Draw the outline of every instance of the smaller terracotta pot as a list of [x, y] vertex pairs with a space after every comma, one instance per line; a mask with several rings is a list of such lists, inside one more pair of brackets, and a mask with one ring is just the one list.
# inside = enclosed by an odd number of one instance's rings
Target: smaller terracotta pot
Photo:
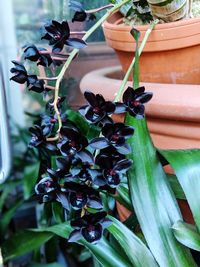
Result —
[[[153, 83], [140, 83], [144, 85], [147, 91], [153, 92], [153, 98], [146, 106], [146, 113], [148, 126], [155, 146], [162, 149], [177, 149], [196, 148], [200, 148], [200, 129], [199, 125], [200, 121], [200, 110], [199, 106], [200, 92], [200, 85], [163, 84]], [[121, 77], [120, 67], [110, 67], [101, 69], [89, 73], [81, 80], [80, 87], [82, 92], [89, 90], [95, 93], [101, 93], [107, 100], [113, 100], [117, 91], [121, 84], [120, 75]], [[132, 82], [128, 82], [126, 86], [132, 86]], [[118, 116], [118, 120], [120, 120], [120, 116]]]
[[[199, 57], [200, 53], [200, 17], [195, 17], [197, 18], [181, 20], [175, 22], [160, 24], [156, 25], [149, 37], [140, 58], [140, 80], [146, 82], [168, 83], [191, 84], [200, 84], [200, 61]], [[123, 68], [124, 72], [127, 70], [134, 56], [135, 46], [135, 42], [130, 33], [131, 27], [124, 24], [120, 13], [115, 13], [103, 24], [103, 28], [106, 40], [108, 45], [115, 49]], [[137, 26], [133, 26], [141, 32], [141, 40], [142, 40], [148, 27], [148, 25]]]

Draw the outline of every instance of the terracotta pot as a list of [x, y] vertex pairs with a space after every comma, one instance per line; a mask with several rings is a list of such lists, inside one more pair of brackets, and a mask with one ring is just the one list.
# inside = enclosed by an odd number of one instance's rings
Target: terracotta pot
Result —
[[[157, 25], [150, 35], [140, 59], [140, 80], [145, 82], [191, 84], [200, 84], [200, 17], [182, 20], [176, 22], [160, 24]], [[135, 42], [130, 33], [131, 27], [123, 24], [121, 13], [115, 13], [104, 23], [103, 28], [108, 45], [115, 49], [123, 68], [124, 73], [126, 71], [134, 55], [135, 47]], [[141, 41], [148, 27], [146, 24], [141, 26], [135, 26], [141, 33]]]
[[[162, 149], [167, 149], [200, 148], [200, 129], [199, 125], [200, 121], [200, 105], [199, 101], [200, 97], [200, 85], [163, 84], [153, 83], [140, 83], [144, 85], [147, 91], [153, 92], [153, 98], [146, 106], [146, 113], [148, 126], [155, 146]], [[121, 77], [120, 67], [109, 67], [90, 72], [82, 80], [80, 86], [82, 92], [89, 89], [95, 93], [102, 93], [107, 100], [114, 100], [114, 97], [121, 84], [120, 75]], [[131, 85], [131, 81], [127, 85]], [[118, 116], [117, 120], [121, 119]]]
[[[154, 96], [151, 101], [146, 105], [146, 111], [148, 127], [155, 146], [162, 149], [175, 149], [200, 148], [200, 127], [198, 126], [200, 122], [200, 110], [199, 106], [200, 92], [200, 85], [161, 84], [155, 83], [140, 83], [146, 87], [146, 91], [152, 91]], [[87, 74], [82, 80], [80, 86], [82, 92], [86, 91], [89, 87], [91, 92], [103, 94], [107, 100], [113, 100], [116, 93], [120, 86], [121, 81], [118, 77], [122, 76], [120, 71], [120, 67], [110, 67], [94, 71]], [[183, 200], [177, 200], [184, 219], [187, 223], [194, 223], [193, 217], [187, 202]], [[117, 202], [117, 207], [121, 221], [127, 220], [131, 212]], [[123, 121], [123, 116], [116, 115], [115, 121]], [[173, 172], [169, 168], [165, 170], [168, 173]], [[132, 84], [132, 82], [128, 82], [127, 86]]]

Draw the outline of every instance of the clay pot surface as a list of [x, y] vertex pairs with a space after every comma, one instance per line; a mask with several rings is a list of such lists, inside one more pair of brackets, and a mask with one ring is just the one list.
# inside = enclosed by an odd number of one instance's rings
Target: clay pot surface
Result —
[[[142, 54], [140, 58], [140, 80], [146, 82], [166, 83], [189, 84], [200, 84], [200, 17], [187, 19], [169, 23], [160, 24], [156, 25], [149, 37]], [[124, 25], [121, 14], [119, 13], [115, 13], [104, 23], [103, 28], [106, 39], [108, 45], [115, 49], [116, 52], [122, 65], [123, 71], [126, 72], [134, 56], [135, 46], [135, 42], [130, 33], [131, 26]], [[140, 40], [142, 40], [148, 27], [147, 25], [137, 26], [134, 27], [141, 32], [141, 36]]]
[[[153, 98], [146, 106], [146, 113], [148, 125], [155, 146], [162, 149], [173, 149], [200, 148], [200, 129], [199, 125], [200, 121], [200, 85], [163, 84], [153, 83], [140, 83], [144, 85], [147, 91], [153, 92]], [[88, 73], [82, 80], [80, 86], [82, 92], [89, 90], [95, 93], [95, 94], [100, 93], [108, 100], [114, 100], [115, 95], [121, 84], [121, 80], [118, 77], [122, 76], [120, 71], [120, 67], [108, 67], [110, 68], [105, 68]], [[123, 120], [123, 117], [117, 116], [116, 120]], [[128, 82], [127, 85], [132, 86], [132, 82]]]

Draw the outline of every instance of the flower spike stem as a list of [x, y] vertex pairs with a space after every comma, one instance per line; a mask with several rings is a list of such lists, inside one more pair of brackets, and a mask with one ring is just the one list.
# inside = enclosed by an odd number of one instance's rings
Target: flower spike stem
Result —
[[116, 5], [112, 4], [110, 4], [96, 9], [86, 10], [85, 13], [87, 14], [96, 13], [108, 8], [114, 7]]
[[[120, 101], [121, 97], [122, 94], [125, 88], [129, 77], [133, 69], [135, 62], [135, 57], [134, 57], [125, 75], [121, 85], [118, 91], [114, 101], [116, 102]], [[148, 39], [148, 38], [156, 24], [158, 24], [159, 20], [157, 19], [150, 24], [150, 25], [147, 31], [146, 32], [144, 37], [139, 48], [139, 56], [140, 56]]]
[[[58, 76], [57, 77], [55, 88], [54, 102], [53, 103], [55, 112], [57, 116], [58, 122], [58, 127], [57, 134], [54, 138], [53, 140], [52, 139], [51, 137], [51, 141], [60, 139], [59, 138], [59, 133], [62, 127], [62, 122], [59, 111], [57, 105], [59, 94], [59, 92], [60, 84], [62, 80], [65, 73], [72, 61], [79, 51], [79, 49], [73, 49], [64, 65], [63, 66]], [[116, 12], [125, 4], [131, 1], [132, 0], [123, 0], [121, 3], [117, 4], [106, 13], [96, 24], [91, 27], [83, 37], [82, 40], [86, 41], [95, 30], [100, 26], [101, 26], [104, 21], [112, 14]], [[48, 142], [48, 137], [47, 140]]]

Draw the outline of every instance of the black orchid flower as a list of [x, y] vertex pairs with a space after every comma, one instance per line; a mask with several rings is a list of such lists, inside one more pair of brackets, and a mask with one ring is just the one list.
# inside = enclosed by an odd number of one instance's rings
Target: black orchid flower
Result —
[[91, 13], [89, 14], [84, 10], [83, 5], [79, 2], [72, 0], [70, 0], [69, 5], [71, 9], [75, 11], [75, 13], [72, 19], [72, 22], [76, 21], [80, 22], [92, 20], [92, 21], [96, 19], [96, 16], [95, 15]]
[[129, 87], [128, 87], [124, 93], [123, 96], [123, 105], [120, 103], [116, 103], [116, 108], [115, 112], [117, 113], [121, 113], [127, 111], [128, 111], [130, 115], [137, 118], [138, 119], [143, 119], [144, 117], [145, 106], [143, 105], [146, 103], [152, 98], [153, 94], [150, 92], [145, 92], [145, 87], [140, 87], [135, 90], [133, 88]]
[[49, 45], [52, 45], [53, 47], [52, 52], [55, 53], [60, 53], [64, 46], [65, 45], [78, 49], [86, 47], [86, 43], [82, 40], [77, 38], [70, 38], [70, 29], [67, 21], [63, 21], [62, 23], [57, 22], [59, 21], [52, 20], [52, 23], [48, 25], [45, 26], [46, 34], [40, 39], [45, 39], [49, 41]]
[[70, 171], [72, 175], [74, 178], [79, 180], [81, 182], [79, 183], [84, 183], [88, 181], [93, 181], [95, 183], [96, 178], [100, 176], [102, 176], [102, 172], [98, 169], [95, 169], [93, 165], [91, 164], [80, 162], [82, 163], [74, 166], [73, 165]]
[[87, 242], [95, 244], [96, 243], [100, 240], [103, 234], [103, 230], [112, 224], [112, 222], [110, 219], [106, 218], [107, 213], [105, 212], [98, 212], [94, 214], [87, 214], [80, 218], [76, 219], [75, 220], [71, 222], [71, 226], [75, 228], [75, 230], [71, 232], [70, 236], [69, 237], [68, 242], [75, 242], [79, 240], [83, 237]]
[[47, 194], [51, 192], [55, 191], [59, 189], [59, 185], [54, 180], [49, 177], [46, 177], [42, 179], [39, 181], [40, 182], [36, 184], [35, 189], [36, 194]]
[[47, 50], [43, 48], [39, 49], [34, 45], [28, 45], [30, 46], [26, 46], [24, 52], [24, 57], [25, 61], [27, 59], [31, 61], [37, 62], [38, 61], [37, 65], [41, 65], [45, 67], [49, 67], [53, 61], [50, 55], [48, 54], [43, 55], [39, 52], [41, 51], [45, 51]]
[[29, 75], [27, 83], [28, 87], [29, 92], [30, 91], [33, 91], [37, 93], [41, 93], [45, 92], [44, 93], [49, 91], [48, 88], [45, 87], [45, 83], [44, 80], [38, 80], [37, 76], [35, 75]]
[[134, 128], [130, 126], [126, 126], [122, 123], [115, 123], [111, 124], [105, 124], [102, 129], [102, 135], [105, 137], [101, 137], [95, 138], [90, 142], [90, 146], [95, 149], [102, 149], [106, 148], [110, 146], [114, 147], [119, 153], [124, 154], [129, 154], [130, 152], [130, 148], [128, 144], [126, 144], [126, 140], [133, 135], [134, 132]]
[[112, 121], [112, 119], [108, 116], [115, 112], [115, 104], [110, 101], [105, 101], [105, 100], [102, 95], [98, 94], [96, 95], [91, 92], [87, 91], [84, 94], [85, 97], [89, 104], [90, 105], [86, 105], [80, 108], [79, 111], [83, 117], [84, 116], [89, 122], [96, 124], [98, 124], [100, 123], [104, 125], [106, 123], [111, 123]]
[[69, 171], [71, 166], [71, 161], [67, 158], [68, 159], [64, 158], [58, 158], [56, 160], [56, 164], [57, 168], [56, 170], [48, 168], [47, 171], [48, 174], [50, 178], [52, 178], [54, 180], [58, 180], [62, 178], [67, 175], [67, 176], [69, 175]]
[[35, 189], [36, 194], [39, 195], [41, 204], [42, 203], [44, 203], [52, 201], [56, 201], [60, 202], [63, 208], [67, 210], [69, 210], [69, 202], [67, 197], [65, 193], [62, 192], [60, 186], [56, 181], [49, 177], [44, 177], [46, 178], [43, 178], [36, 184]]
[[69, 201], [72, 207], [76, 210], [82, 209], [85, 206], [96, 209], [102, 209], [103, 207], [101, 200], [101, 199], [98, 192], [92, 188], [87, 186], [88, 185], [83, 185], [73, 182], [66, 182], [64, 186], [65, 190], [69, 193]]
[[113, 188], [117, 187], [120, 183], [123, 176], [131, 166], [132, 164], [132, 160], [127, 159], [123, 159], [119, 161], [117, 161], [114, 159], [110, 158], [110, 156], [102, 155], [101, 155], [97, 158], [96, 162], [100, 167], [102, 170], [102, 175], [107, 185]]
[[22, 84], [27, 83], [28, 89], [32, 91], [34, 91], [38, 93], [47, 92], [48, 90], [44, 85], [44, 80], [38, 80], [37, 76], [35, 75], [28, 75], [26, 70], [23, 64], [16, 61], [12, 61], [12, 62], [14, 65], [14, 67], [9, 71], [12, 73], [14, 73], [14, 76], [9, 79], [12, 80], [18, 83]]
[[29, 143], [29, 147], [43, 147], [51, 151], [56, 151], [57, 149], [57, 147], [51, 142], [47, 142], [46, 140], [46, 136], [44, 136], [42, 127], [35, 125], [34, 127], [30, 127], [29, 130], [30, 131], [32, 135], [31, 139]]
[[[41, 125], [43, 129], [43, 134], [46, 136], [52, 133], [53, 129], [55, 125], [58, 121], [57, 119], [57, 115], [56, 114], [52, 115], [48, 116], [50, 115], [45, 114], [41, 116]], [[66, 114], [61, 114], [61, 118], [63, 125], [67, 122], [67, 118]]]
[[79, 130], [74, 127], [71, 128], [67, 127], [63, 127], [60, 132], [63, 138], [63, 140], [62, 141], [58, 143], [58, 149], [59, 147], [61, 153], [63, 156], [74, 157], [74, 156], [79, 158], [82, 162], [93, 163], [93, 157], [91, 153], [85, 149], [88, 145], [88, 141], [86, 137], [81, 134]]
[[43, 134], [42, 128], [40, 126], [36, 125], [34, 126], [36, 127], [30, 127], [29, 131], [31, 132], [32, 136], [32, 137], [29, 143], [29, 146], [33, 147], [37, 147], [44, 143], [45, 141], [45, 136]]
[[14, 67], [10, 69], [10, 72], [15, 74], [14, 75], [14, 76], [9, 79], [12, 80], [18, 83], [23, 84], [27, 82], [28, 80], [28, 75], [26, 70], [23, 64], [19, 62], [13, 60], [12, 62], [14, 65]]

